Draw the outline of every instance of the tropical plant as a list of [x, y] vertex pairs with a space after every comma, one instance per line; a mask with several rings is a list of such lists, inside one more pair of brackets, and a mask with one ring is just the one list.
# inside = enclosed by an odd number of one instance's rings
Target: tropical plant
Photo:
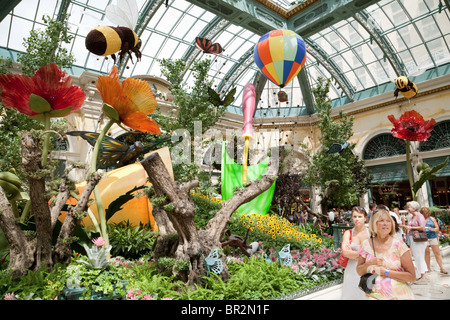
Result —
[[143, 256], [150, 254], [155, 240], [158, 233], [157, 231], [152, 231], [148, 225], [144, 225], [136, 226], [130, 225], [128, 221], [124, 221], [109, 225], [110, 243], [112, 247], [111, 253], [115, 256], [121, 256], [127, 259], [137, 259]]

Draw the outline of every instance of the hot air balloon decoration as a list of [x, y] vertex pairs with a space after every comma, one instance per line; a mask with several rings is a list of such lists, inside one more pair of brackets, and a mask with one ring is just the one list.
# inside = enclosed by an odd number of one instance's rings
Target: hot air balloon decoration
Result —
[[249, 146], [249, 142], [253, 135], [253, 130], [252, 121], [255, 110], [255, 89], [252, 83], [247, 83], [244, 88], [243, 95], [243, 105], [242, 103], [244, 121], [242, 138], [243, 137], [245, 142], [244, 146], [242, 174], [242, 180], [244, 186], [247, 182], [247, 166]]
[[285, 87], [300, 71], [306, 62], [306, 47], [305, 43], [301, 37], [291, 30], [280, 29], [270, 31], [262, 36], [259, 40], [254, 49], [254, 61], [265, 77], [281, 88]]

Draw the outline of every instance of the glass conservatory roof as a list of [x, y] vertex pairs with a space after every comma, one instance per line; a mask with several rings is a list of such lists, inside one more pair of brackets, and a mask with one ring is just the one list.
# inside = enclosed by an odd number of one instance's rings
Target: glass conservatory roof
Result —
[[[319, 0], [136, 0], [139, 10], [139, 18], [135, 30], [142, 40], [142, 60], [138, 62], [127, 59], [121, 66], [122, 77], [145, 74], [162, 77], [158, 58], [185, 59], [189, 65], [196, 59], [210, 58], [213, 62], [209, 74], [213, 80], [216, 91], [226, 93], [233, 87], [237, 87], [236, 98], [227, 110], [241, 114], [242, 88], [249, 82], [254, 83], [260, 100], [257, 112], [265, 116], [294, 116], [314, 113], [310, 88], [316, 84], [319, 76], [332, 79], [329, 96], [337, 106], [374, 95], [394, 90], [393, 80], [400, 75], [406, 75], [416, 83], [450, 73], [450, 0], [347, 0], [343, 1]], [[85, 70], [100, 73], [108, 73], [112, 66], [112, 60], [92, 54], [85, 48], [85, 37], [90, 30], [98, 25], [111, 24], [105, 17], [105, 8], [118, 0], [15, 0], [0, 9], [0, 57], [11, 57], [15, 62], [18, 52], [24, 51], [23, 40], [29, 36], [30, 30], [46, 28], [42, 19], [45, 14], [57, 19], [66, 10], [69, 14], [70, 31], [74, 37], [67, 49], [74, 54], [76, 60], [70, 72], [78, 77]], [[289, 96], [288, 102], [279, 103], [275, 95], [280, 89], [262, 76], [253, 59], [253, 48], [263, 34], [273, 29], [290, 29], [300, 35], [306, 43], [307, 59], [302, 72], [283, 89]], [[198, 36], [207, 38], [222, 45], [224, 52], [218, 55], [206, 54], [196, 48], [194, 39]], [[185, 80], [190, 83], [192, 75], [186, 71]]]

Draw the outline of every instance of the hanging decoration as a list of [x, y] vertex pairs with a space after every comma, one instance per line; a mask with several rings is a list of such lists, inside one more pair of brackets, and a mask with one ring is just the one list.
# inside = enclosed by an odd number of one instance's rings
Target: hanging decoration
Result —
[[[254, 61], [265, 77], [281, 88], [285, 87], [300, 71], [306, 62], [306, 48], [305, 43], [301, 37], [291, 30], [280, 29], [278, 30], [273, 30], [263, 35], [259, 40], [254, 49]], [[287, 101], [287, 96], [284, 92], [279, 97], [281, 103]]]
[[416, 85], [405, 76], [399, 76], [395, 81], [396, 90], [394, 91], [394, 95], [396, 99], [398, 96], [399, 91], [405, 98], [410, 99], [417, 95], [418, 91], [418, 89]]

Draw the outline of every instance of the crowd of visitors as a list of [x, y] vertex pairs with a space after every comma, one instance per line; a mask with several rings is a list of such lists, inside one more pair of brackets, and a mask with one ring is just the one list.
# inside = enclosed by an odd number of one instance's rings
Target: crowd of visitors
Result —
[[[432, 217], [429, 208], [421, 208], [418, 202], [412, 200], [406, 204], [407, 215], [401, 215], [398, 207], [391, 210], [386, 206], [372, 204], [367, 212], [363, 207], [354, 207], [351, 211], [351, 220], [353, 224], [353, 228], [346, 231], [343, 236], [341, 246], [343, 255], [349, 259], [345, 268], [341, 299], [349, 300], [382, 299], [414, 299], [410, 284], [425, 284], [429, 282], [430, 262], [430, 247], [440, 268], [440, 272], [444, 274], [448, 273], [443, 266], [437, 235], [439, 228], [438, 222]], [[370, 283], [371, 293], [367, 293], [359, 288], [361, 276], [367, 273], [374, 274], [375, 281]]]

